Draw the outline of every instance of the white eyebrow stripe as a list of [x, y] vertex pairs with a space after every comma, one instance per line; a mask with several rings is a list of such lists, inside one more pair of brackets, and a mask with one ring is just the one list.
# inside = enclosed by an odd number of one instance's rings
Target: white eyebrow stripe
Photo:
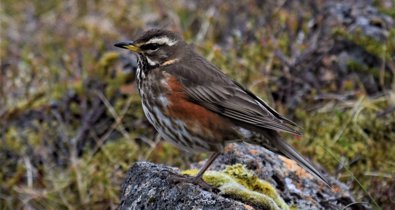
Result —
[[150, 66], [156, 66], [158, 63], [156, 61], [152, 60], [147, 56], [146, 57], [147, 61]]
[[177, 42], [176, 40], [173, 40], [165, 36], [161, 37], [157, 38], [157, 37], [151, 39], [147, 42], [144, 44], [154, 44], [152, 43], [159, 44], [166, 44], [166, 45], [171, 46], [175, 45]]

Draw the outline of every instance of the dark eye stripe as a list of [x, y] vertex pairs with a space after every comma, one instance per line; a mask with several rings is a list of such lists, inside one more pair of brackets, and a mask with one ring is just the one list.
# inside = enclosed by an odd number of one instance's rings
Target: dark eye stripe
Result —
[[151, 43], [149, 44], [142, 45], [141, 44], [140, 49], [144, 51], [147, 50], [155, 50], [159, 48], [159, 47], [163, 45], [155, 43]]

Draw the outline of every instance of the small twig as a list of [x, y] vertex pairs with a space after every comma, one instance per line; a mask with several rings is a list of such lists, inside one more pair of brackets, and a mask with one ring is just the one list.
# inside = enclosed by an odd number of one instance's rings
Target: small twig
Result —
[[159, 134], [157, 132], [157, 134], [154, 139], [154, 144], [156, 146], [151, 147], [150, 148], [148, 152], [146, 154], [144, 158], [144, 160], [147, 160], [150, 156], [156, 147], [157, 144], [160, 142], [161, 138]]
[[334, 94], [332, 93], [320, 94], [314, 97], [314, 100], [335, 100], [339, 101], [344, 102], [349, 98], [356, 95], [356, 92], [354, 91], [350, 91], [343, 94]]
[[79, 162], [80, 162], [76, 155], [71, 155], [70, 159], [71, 163], [71, 167], [74, 172], [76, 177], [76, 181], [79, 198], [82, 203], [85, 203], [87, 198], [85, 192], [86, 194], [86, 188], [83, 182], [82, 173], [81, 175], [80, 170], [79, 166], [80, 166]]
[[348, 126], [361, 110], [361, 105], [364, 99], [364, 97], [362, 97], [355, 105], [352, 110], [352, 114], [350, 118], [347, 119], [347, 120], [340, 129], [335, 136], [333, 140], [335, 142], [337, 142], [343, 134], [347, 128]]
[[[95, 94], [100, 98], [107, 108], [117, 123], [118, 124], [117, 128], [118, 132], [119, 130], [123, 136], [127, 139], [132, 141], [132, 139], [129, 134], [128, 132], [127, 134], [125, 127], [120, 123], [122, 120], [122, 118], [118, 115], [113, 107], [107, 99], [101, 92], [97, 91], [95, 91]], [[154, 143], [149, 141], [145, 141], [145, 143], [146, 143], [152, 147], [154, 146]]]
[[378, 177], [389, 178], [393, 178], [394, 176], [395, 175], [379, 172], [365, 172], [364, 175], [367, 176]]
[[282, 64], [290, 68], [293, 66], [294, 62], [287, 56], [279, 50], [276, 50], [274, 53], [275, 56], [280, 60]]
[[341, 210], [343, 210], [347, 209], [347, 208], [357, 204], [368, 205], [370, 204], [367, 202], [354, 202], [352, 203], [351, 203], [342, 208]]
[[34, 187], [33, 186], [33, 167], [31, 163], [30, 158], [29, 159], [26, 155], [23, 159], [24, 159], [24, 161], [26, 169], [26, 174], [27, 186], [30, 188]]
[[196, 37], [196, 42], [199, 43], [203, 41], [207, 33], [210, 26], [210, 19], [214, 16], [215, 12], [215, 7], [210, 7], [207, 11], [205, 15], [205, 20], [202, 24], [198, 33]]
[[[368, 197], [374, 205], [380, 209], [382, 209], [381, 208], [374, 198], [371, 195], [363, 186], [361, 182], [355, 177], [351, 170], [347, 167], [345, 167], [346, 170], [359, 186], [362, 190]], [[330, 156], [338, 162], [340, 162], [340, 161], [326, 146], [320, 145]]]
[[96, 143], [97, 142], [95, 147], [92, 151], [92, 156], [97, 153], [102, 146], [107, 140], [112, 133], [122, 122], [123, 118], [128, 110], [133, 99], [131, 98], [129, 98], [122, 110], [120, 115], [111, 126], [109, 130], [99, 139], [96, 140]]
[[277, 7], [273, 9], [273, 13], [271, 15], [273, 18], [276, 14], [277, 15], [278, 12], [283, 8], [287, 1], [288, 0], [284, 0], [281, 2], [279, 2]]
[[382, 59], [379, 72], [380, 72], [379, 77], [379, 82], [382, 87], [384, 87], [385, 83], [385, 71], [386, 61], [386, 57], [385, 55], [387, 51], [387, 49], [386, 45], [383, 45]]
[[395, 105], [390, 107], [389, 107], [382, 111], [376, 114], [376, 117], [384, 117], [386, 115], [391, 113], [395, 111]]

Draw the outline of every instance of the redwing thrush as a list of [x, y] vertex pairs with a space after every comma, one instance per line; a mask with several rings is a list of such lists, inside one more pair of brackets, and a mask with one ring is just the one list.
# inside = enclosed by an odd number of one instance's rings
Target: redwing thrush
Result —
[[304, 168], [324, 182], [328, 183], [327, 179], [295, 150], [281, 138], [278, 132], [286, 132], [297, 135], [301, 135], [295, 124], [278, 113], [262, 100], [244, 87], [227, 76], [211, 63], [194, 51], [192, 47], [184, 42], [182, 38], [175, 33], [165, 30], [156, 29], [147, 31], [140, 37], [134, 41], [119, 42], [114, 45], [137, 53], [138, 57], [137, 84], [142, 100], [142, 105], [145, 115], [161, 136], [178, 147], [187, 151], [195, 151], [214, 152], [193, 180], [194, 183], [202, 182], [201, 178], [204, 173], [223, 150], [226, 144], [232, 142], [246, 142], [262, 146], [272, 151], [294, 160]]

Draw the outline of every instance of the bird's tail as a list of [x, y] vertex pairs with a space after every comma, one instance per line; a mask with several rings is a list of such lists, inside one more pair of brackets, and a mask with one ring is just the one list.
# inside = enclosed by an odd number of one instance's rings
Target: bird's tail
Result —
[[278, 152], [295, 161], [302, 167], [313, 175], [320, 180], [329, 186], [330, 186], [328, 178], [321, 173], [307, 160], [293, 148], [293, 147], [283, 140], [277, 132], [273, 132], [271, 136], [272, 141], [271, 142], [274, 147], [278, 150]]

